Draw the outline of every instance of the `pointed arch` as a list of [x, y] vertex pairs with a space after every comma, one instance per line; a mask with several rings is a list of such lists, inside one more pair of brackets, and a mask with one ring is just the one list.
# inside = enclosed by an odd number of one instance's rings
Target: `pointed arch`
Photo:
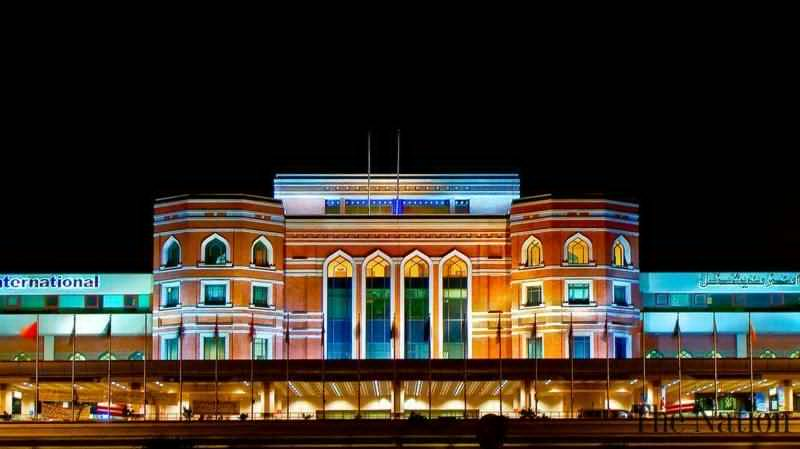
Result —
[[444, 279], [446, 276], [445, 270], [448, 263], [454, 259], [460, 260], [466, 266], [466, 271], [464, 274], [466, 278], [466, 294], [465, 309], [463, 314], [466, 326], [466, 332], [465, 339], [462, 343], [466, 345], [467, 358], [471, 358], [472, 352], [471, 338], [472, 334], [471, 317], [472, 305], [471, 301], [472, 297], [472, 268], [471, 259], [460, 251], [454, 249], [441, 258], [439, 264], [439, 274], [438, 281], [439, 289], [438, 299], [436, 305], [439, 318], [437, 325], [440, 330], [438, 337], [438, 345], [439, 351], [437, 355], [441, 359], [443, 356], [445, 327], [443, 310], [444, 306]]
[[428, 305], [428, 321], [429, 325], [426, 331], [428, 334], [429, 352], [432, 348], [433, 322], [432, 324], [433, 308], [432, 283], [432, 275], [433, 261], [426, 255], [418, 250], [414, 250], [402, 259], [400, 267], [400, 322], [401, 324], [399, 333], [400, 343], [400, 358], [409, 358], [406, 353], [406, 335], [408, 331], [406, 320], [406, 286], [407, 268], [414, 268], [407, 274], [412, 275], [421, 274], [418, 267], [406, 267], [410, 262], [426, 264], [427, 276], [423, 277], [427, 279]]
[[630, 244], [624, 236], [620, 235], [614, 241], [612, 245], [612, 252], [611, 257], [612, 265], [618, 267], [625, 267], [631, 265], [631, 248]]
[[[395, 282], [394, 269], [395, 265], [389, 255], [380, 250], [376, 250], [365, 257], [362, 265], [361, 276], [361, 304], [362, 318], [359, 322], [361, 338], [359, 343], [361, 346], [361, 353], [363, 358], [368, 358], [367, 341], [371, 332], [368, 332], [367, 297], [368, 289], [367, 278], [380, 274], [379, 269], [388, 270], [387, 276], [383, 276], [389, 278], [389, 303], [388, 307], [390, 332], [391, 334], [391, 326], [395, 327], [395, 337], [389, 336], [389, 340], [390, 348], [389, 357], [393, 357], [395, 350], [397, 334], [394, 322], [395, 318], [395, 309], [394, 305], [395, 297]], [[380, 260], [385, 261], [388, 267], [370, 267]]]
[[542, 265], [544, 262], [544, 257], [543, 244], [538, 238], [531, 234], [524, 242], [522, 246], [520, 260], [522, 265], [526, 267], [532, 267]]
[[[266, 237], [262, 235], [253, 241], [250, 251], [251, 259], [251, 265], [258, 267], [269, 267], [274, 265], [274, 261], [273, 257], [274, 253], [272, 245]], [[266, 254], [262, 253], [263, 250]]]
[[182, 250], [179, 241], [174, 236], [170, 236], [164, 243], [162, 246], [161, 257], [161, 267], [176, 267], [181, 265], [181, 260]]
[[[231, 259], [231, 255], [230, 246], [227, 240], [218, 233], [213, 233], [201, 242], [200, 255], [201, 263], [208, 264], [208, 262], [213, 260], [210, 258], [215, 258], [213, 263], [209, 264], [216, 265], [223, 265], [228, 263]], [[207, 246], [217, 241], [221, 242], [225, 246], [224, 255], [218, 254], [216, 248], [214, 253], [207, 254]], [[225, 261], [221, 263], [219, 261], [222, 256], [224, 256]], [[213, 247], [208, 249], [212, 249]]]
[[578, 232], [565, 241], [563, 248], [563, 262], [569, 264], [589, 264], [594, 260], [593, 255], [592, 243], [590, 239]]
[[[338, 250], [326, 258], [323, 263], [323, 318], [325, 322], [325, 353], [323, 357], [327, 359], [330, 352], [332, 352], [330, 342], [343, 332], [350, 337], [350, 358], [356, 358], [356, 329], [355, 324], [356, 320], [355, 299], [355, 263], [353, 258], [343, 250]], [[350, 311], [349, 332], [341, 327], [348, 327], [346, 322], [340, 317], [332, 319], [328, 312], [329, 308], [329, 283], [334, 282], [342, 285], [342, 290], [346, 290], [347, 281], [330, 281], [330, 279], [345, 279], [349, 278], [350, 299], [349, 304]], [[336, 267], [342, 267], [345, 272], [337, 271], [342, 275], [337, 275]], [[349, 271], [346, 265], [349, 264]], [[341, 289], [337, 285], [337, 290]]]

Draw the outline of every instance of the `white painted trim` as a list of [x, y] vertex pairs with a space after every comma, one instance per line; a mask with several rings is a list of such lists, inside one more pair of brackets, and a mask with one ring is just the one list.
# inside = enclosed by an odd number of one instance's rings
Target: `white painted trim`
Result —
[[[434, 240], [428, 241], [413, 239], [406, 240], [401, 238], [392, 238], [388, 240], [395, 246], [412, 246], [416, 245], [437, 246], [480, 245], [505, 246], [508, 244], [508, 239], [504, 237], [491, 240], [475, 240], [467, 238]], [[348, 246], [369, 246], [373, 247], [387, 244], [387, 240], [364, 240], [358, 239], [330, 237], [326, 238], [294, 239], [285, 243], [286, 246], [325, 246], [329, 247], [333, 244], [345, 244]], [[297, 240], [318, 240], [316, 241], [295, 241]]]
[[[544, 246], [540, 240], [533, 235], [530, 235], [524, 242], [522, 246], [521, 259], [520, 257], [521, 265], [530, 268], [542, 265], [544, 260]], [[528, 266], [529, 261], [527, 259], [528, 247], [533, 244], [538, 244], [540, 248], [541, 261], [537, 264]]]
[[[394, 304], [395, 298], [395, 281], [394, 270], [395, 264], [391, 257], [380, 250], [376, 250], [364, 258], [362, 263], [361, 276], [361, 316], [364, 318], [359, 321], [361, 337], [360, 342], [362, 359], [366, 359], [366, 291], [367, 265], [371, 260], [380, 257], [389, 263], [390, 286], [390, 315], [391, 325], [394, 326], [394, 318], [395, 308]], [[395, 340], [391, 339], [391, 352], [393, 359], [395, 356]]]
[[429, 355], [433, 356], [432, 346], [433, 334], [433, 287], [432, 283], [433, 279], [433, 261], [426, 255], [418, 250], [414, 250], [402, 259], [400, 266], [400, 321], [401, 325], [399, 326], [400, 342], [400, 358], [405, 359], [404, 333], [405, 329], [404, 313], [405, 305], [405, 297], [404, 278], [405, 280], [404, 269], [405, 265], [413, 256], [418, 256], [428, 263], [429, 270], [429, 275], [428, 279], [429, 283], [428, 289], [429, 295], [429, 321], [430, 325], [429, 332]]
[[599, 221], [617, 223], [632, 225], [639, 225], [638, 219], [634, 220], [630, 219], [623, 219], [611, 217], [585, 215], [587, 216], [549, 216], [542, 218], [534, 218], [518, 220], [510, 220], [510, 224], [515, 225], [515, 226], [543, 222], [568, 221]]
[[[250, 262], [253, 267], [266, 268], [274, 266], [274, 252], [273, 247], [271, 243], [266, 237], [262, 235], [254, 240], [251, 245], [250, 252]], [[256, 243], [263, 242], [267, 249], [267, 267], [261, 267], [255, 265], [254, 248]]]
[[[284, 238], [285, 234], [277, 232], [260, 230], [259, 229], [239, 228], [213, 228], [214, 231], [219, 232], [234, 232], [256, 234], [260, 234], [282, 238]], [[153, 233], [153, 237], [168, 235], [190, 233], [208, 233], [212, 229], [186, 228], [178, 229]], [[276, 222], [271, 224], [277, 224]]]
[[[266, 340], [265, 345], [267, 352], [265, 360], [272, 360], [274, 357], [274, 352], [273, 347], [275, 334], [268, 333], [260, 331], [256, 331], [254, 337], [256, 339], [262, 339]], [[251, 342], [251, 357], [253, 360], [255, 355], [254, 350], [254, 342]]]
[[[588, 264], [592, 264], [594, 260], [593, 253], [593, 247], [592, 243], [590, 239], [579, 232], [577, 232], [565, 241], [563, 245], [563, 256], [562, 260], [564, 263], [569, 265], [568, 258], [568, 248], [571, 243], [578, 240], [583, 240], [587, 244], [588, 248]], [[587, 265], [585, 264], [578, 264], [581, 265]]]
[[269, 273], [282, 274], [284, 270], [279, 270], [272, 268], [255, 267], [242, 265], [236, 266], [231, 264], [225, 265], [213, 265], [199, 264], [196, 266], [182, 266], [173, 268], [169, 268], [153, 270], [153, 274], [167, 273], [197, 270], [244, 270], [257, 273]]
[[[350, 263], [352, 268], [351, 287], [351, 358], [356, 359], [358, 355], [356, 341], [356, 324], [357, 320], [356, 311], [356, 281], [355, 277], [357, 270], [356, 264], [350, 255], [341, 250], [338, 250], [327, 257], [324, 262], [322, 271], [323, 279], [323, 283], [322, 308], [323, 312], [322, 317], [326, 321], [324, 325], [326, 329], [326, 341], [327, 339], [327, 293], [328, 267], [329, 263], [339, 256], [343, 257]], [[325, 354], [322, 355], [324, 359], [327, 359], [327, 345], [325, 345]]]
[[[534, 231], [538, 233], [557, 232], [613, 232], [618, 234], [638, 237], [640, 232], [634, 231], [629, 231], [620, 229], [616, 229], [604, 227], [593, 227], [571, 228], [565, 228], [552, 227], [548, 228], [537, 229]], [[511, 232], [509, 235], [512, 237], [529, 235], [531, 231], [528, 230], [524, 231]]]
[[[226, 279], [204, 279], [200, 281], [200, 288], [198, 306], [207, 308], [210, 307], [227, 307], [231, 305], [231, 301], [230, 297], [231, 291], [230, 280]], [[224, 306], [220, 305], [205, 305], [205, 285], [225, 285], [226, 289], [225, 296], [226, 294], [226, 303]]]
[[[230, 359], [230, 345], [231, 343], [228, 332], [224, 332], [218, 331], [218, 337], [224, 339], [225, 351], [224, 358], [218, 358], [218, 360], [226, 360]], [[201, 332], [199, 335], [199, 347], [200, 349], [197, 360], [204, 360], [204, 341], [205, 338], [213, 338], [215, 333]]]
[[281, 209], [280, 200], [275, 198], [265, 198], [261, 201], [257, 200], [241, 198], [243, 199], [230, 198], [228, 199], [218, 198], [204, 199], [200, 198], [182, 199], [161, 202], [161, 200], [168, 200], [171, 198], [167, 197], [162, 199], [156, 199], [156, 203], [154, 205], [154, 209], [162, 208], [180, 204], [205, 203], [237, 203], [258, 205], [262, 206], [266, 205]]
[[[174, 268], [182, 266], [182, 254], [183, 256], [182, 248], [179, 241], [173, 235], [169, 235], [171, 236], [166, 240], [162, 246], [161, 255], [161, 267], [170, 268]], [[167, 261], [167, 248], [173, 243], [178, 245], [178, 262], [176, 266], [166, 267]]]
[[467, 357], [471, 359], [472, 353], [472, 291], [472, 264], [470, 258], [458, 250], [455, 249], [440, 258], [438, 273], [438, 300], [436, 305], [439, 317], [437, 323], [439, 327], [438, 338], [438, 349], [437, 358], [443, 358], [443, 339], [444, 327], [443, 304], [443, 270], [445, 262], [451, 258], [458, 258], [464, 261], [467, 266], [467, 288], [466, 321], [466, 341], [463, 343], [467, 345]]
[[611, 264], [613, 267], [614, 257], [614, 247], [618, 242], [622, 244], [623, 250], [624, 267], [622, 266], [614, 266], [617, 268], [623, 268], [628, 267], [632, 265], [631, 260], [631, 247], [629, 242], [624, 236], [620, 235], [612, 242], [611, 249]]
[[[181, 295], [181, 280], [174, 280], [176, 281], [165, 282], [161, 284], [159, 308], [164, 309], [171, 310], [175, 309], [180, 308], [182, 304]], [[177, 287], [178, 289], [178, 302], [177, 306], [173, 307], [166, 307], [166, 288]]]
[[[251, 282], [251, 286], [250, 291], [251, 294], [249, 303], [250, 307], [261, 309], [275, 309], [274, 296], [274, 284], [270, 282]], [[269, 287], [268, 294], [268, 307], [260, 306], [255, 306], [254, 301], [254, 287]]]
[[[632, 284], [638, 284], [640, 280], [636, 279], [630, 279], [620, 278], [605, 276], [583, 276], [579, 279], [592, 280], [623, 280]], [[565, 276], [549, 276], [547, 277], [538, 277], [535, 279], [541, 281], [554, 280], [565, 280]], [[516, 279], [511, 281], [512, 285], [528, 281], [528, 279]]]
[[516, 200], [514, 206], [536, 203], [540, 204], [555, 203], [604, 203], [639, 208], [639, 204], [615, 200], [599, 199], [559, 199], [547, 198], [523, 197]]
[[[231, 252], [230, 245], [227, 240], [218, 233], [214, 232], [203, 240], [201, 244], [200, 250], [200, 254], [199, 263], [204, 265], [205, 261], [205, 252], [207, 244], [213, 240], [218, 239], [222, 241], [225, 246], [226, 250], [225, 256], [226, 264], [230, 263], [232, 258]], [[214, 266], [213, 264], [208, 266]]]
[[[170, 331], [164, 333], [158, 334], [159, 338], [159, 348], [160, 350], [158, 360], [169, 360], [165, 358], [166, 350], [166, 340], [177, 339], [177, 331]], [[178, 340], [179, 359], [180, 358], [181, 344]]]
[[[518, 305], [520, 309], [537, 309], [544, 308], [546, 305], [544, 294], [543, 282], [538, 280], [527, 280], [521, 283], [520, 290], [520, 298]], [[541, 288], [541, 304], [538, 306], [526, 306], [525, 304], [527, 297], [526, 291], [529, 286], [533, 287], [537, 286]]]
[[[595, 296], [594, 295], [593, 280], [589, 279], [582, 279], [565, 279], [563, 286], [563, 300], [562, 305], [569, 308], [576, 307], [580, 307], [595, 306], [596, 304]], [[589, 286], [589, 304], [578, 304], [574, 305], [569, 303], [569, 284], [582, 284], [588, 282]]]

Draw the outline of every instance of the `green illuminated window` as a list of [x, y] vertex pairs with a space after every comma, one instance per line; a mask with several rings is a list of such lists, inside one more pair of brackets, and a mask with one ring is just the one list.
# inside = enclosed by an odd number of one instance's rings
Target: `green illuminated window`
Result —
[[165, 338], [163, 342], [163, 346], [164, 350], [161, 358], [164, 360], [179, 360], [179, 341], [177, 337], [173, 338]]
[[443, 331], [443, 358], [466, 358], [467, 350], [467, 338], [466, 331], [468, 284], [468, 271], [466, 262], [458, 257], [452, 257], [446, 261], [443, 267], [443, 318], [444, 322]]
[[329, 263], [327, 269], [327, 293], [326, 340], [326, 356], [330, 359], [352, 359], [353, 327], [352, 315], [353, 311], [353, 283], [352, 264], [345, 258], [338, 256]]
[[227, 283], [207, 283], [203, 284], [204, 302], [205, 305], [226, 305], [227, 301]]
[[370, 359], [386, 359], [391, 358], [391, 275], [389, 262], [379, 256], [372, 259], [367, 263], [366, 274], [366, 357]]
[[528, 338], [527, 343], [527, 354], [529, 359], [533, 359], [535, 358], [539, 359], [543, 358], [543, 336], [537, 336], [534, 338]]
[[226, 336], [207, 336], [203, 338], [203, 356], [204, 360], [222, 360], [226, 359]]
[[174, 240], [167, 241], [167, 243], [165, 263], [165, 267], [177, 267], [180, 263], [180, 248], [178, 242]]
[[424, 359], [429, 357], [430, 333], [429, 298], [429, 268], [426, 262], [418, 256], [407, 261], [404, 267], [404, 329], [405, 359]]
[[254, 343], [254, 360], [269, 360], [269, 340], [266, 338], [255, 338]]
[[253, 285], [253, 306], [258, 307], [271, 307], [272, 305], [271, 290], [270, 286], [266, 285]]
[[590, 303], [590, 281], [581, 281], [579, 282], [568, 282], [567, 286], [568, 290], [568, 303], [572, 305], [584, 305]]
[[204, 263], [210, 265], [223, 265], [227, 263], [227, 249], [225, 243], [218, 238], [214, 238], [205, 245]]

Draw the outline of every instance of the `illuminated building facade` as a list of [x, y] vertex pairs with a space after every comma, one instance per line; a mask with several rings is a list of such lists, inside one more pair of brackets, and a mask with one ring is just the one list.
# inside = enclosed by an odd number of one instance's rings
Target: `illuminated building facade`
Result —
[[[154, 419], [186, 419], [198, 415], [268, 417], [403, 417], [411, 412], [470, 417], [489, 412], [517, 414], [526, 409], [553, 417], [576, 416], [584, 409], [630, 409], [643, 401], [656, 410], [670, 410], [689, 404], [727, 412], [754, 407], [760, 411], [792, 411], [798, 400], [793, 386], [800, 374], [800, 280], [798, 273], [639, 273], [639, 205], [632, 201], [598, 196], [545, 195], [520, 199], [517, 175], [483, 174], [479, 175], [277, 175], [274, 184], [275, 199], [248, 195], [188, 195], [158, 199], [154, 207], [153, 273], [145, 275], [100, 275], [98, 287], [30, 287], [37, 275], [10, 275], [0, 281], [0, 359], [14, 363], [0, 363], [0, 400], [12, 416], [100, 418], [103, 411], [123, 404], [129, 415]], [[752, 383], [747, 361], [755, 357]]]

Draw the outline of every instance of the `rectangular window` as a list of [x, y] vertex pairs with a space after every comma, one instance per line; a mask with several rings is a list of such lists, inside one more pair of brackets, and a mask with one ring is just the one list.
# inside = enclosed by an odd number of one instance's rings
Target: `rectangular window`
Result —
[[325, 200], [325, 215], [336, 215], [340, 214], [340, 200]]
[[694, 296], [694, 305], [697, 306], [706, 306], [706, 295], [700, 294], [698, 294]]
[[272, 307], [271, 287], [268, 285], [254, 285], [252, 292], [252, 305], [256, 307]]
[[203, 360], [222, 360], [226, 359], [226, 348], [225, 341], [226, 337], [222, 336], [215, 337], [213, 336], [203, 336]]
[[659, 306], [665, 306], [669, 305], [669, 297], [665, 294], [657, 294], [656, 297], [656, 305]]
[[542, 285], [526, 285], [525, 288], [525, 294], [524, 299], [523, 306], [528, 307], [538, 306], [542, 304]]
[[614, 358], [619, 359], [624, 359], [628, 358], [628, 353], [627, 349], [628, 343], [628, 338], [624, 336], [614, 336]]
[[163, 296], [164, 294], [163, 303], [163, 307], [175, 307], [179, 305], [180, 301], [180, 289], [178, 284], [174, 284], [170, 285], [165, 285], [163, 289]]
[[171, 338], [165, 338], [163, 344], [163, 349], [162, 360], [179, 360], [179, 343], [177, 337], [173, 337]]
[[573, 339], [574, 348], [573, 357], [576, 359], [587, 359], [591, 358], [590, 336], [574, 336]]
[[590, 281], [583, 281], [579, 282], [568, 282], [568, 303], [571, 305], [588, 305], [590, 302]]
[[266, 360], [270, 359], [269, 352], [269, 339], [265, 338], [260, 338], [256, 337], [254, 341], [254, 351], [253, 358], [256, 360]]
[[206, 305], [218, 306], [227, 304], [227, 283], [203, 283], [203, 304]]
[[468, 200], [455, 200], [454, 207], [454, 213], [457, 214], [469, 214], [470, 212], [470, 201]]
[[543, 358], [543, 336], [537, 336], [534, 338], [528, 338], [528, 350], [527, 354], [529, 359], [539, 359]]
[[628, 291], [629, 285], [615, 284], [613, 287], [614, 301], [614, 305], [621, 306], [625, 306], [629, 305], [628, 300]]

